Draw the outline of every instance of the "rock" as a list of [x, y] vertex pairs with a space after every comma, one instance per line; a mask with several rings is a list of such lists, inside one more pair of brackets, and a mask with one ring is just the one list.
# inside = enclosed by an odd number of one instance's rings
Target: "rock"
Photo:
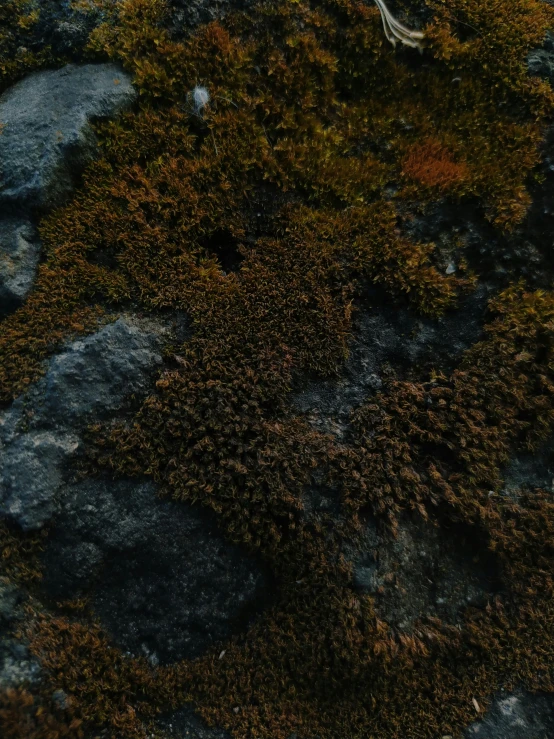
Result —
[[94, 418], [99, 418], [119, 408], [126, 397], [146, 392], [154, 370], [162, 364], [161, 348], [165, 330], [155, 322], [138, 321], [127, 315], [104, 327], [94, 335], [75, 341], [51, 360], [45, 376], [20, 397], [0, 419], [0, 513], [16, 521], [26, 530], [41, 528], [57, 509], [56, 497], [64, 478], [69, 457], [81, 448], [79, 433]]
[[159, 324], [152, 322], [134, 322], [131, 316], [123, 317], [104, 327], [97, 333], [74, 342], [64, 351], [52, 358], [47, 373], [26, 396], [24, 404], [32, 407], [34, 414], [31, 426], [80, 428], [92, 418], [107, 415], [119, 407], [126, 396], [144, 393], [150, 388], [151, 370], [162, 363], [160, 333], [164, 332]]
[[534, 76], [538, 76], [548, 80], [554, 85], [554, 33], [551, 31], [547, 31], [545, 43], [542, 48], [532, 50], [528, 55], [527, 62], [529, 73]]
[[428, 616], [436, 617], [451, 625], [462, 624], [464, 609], [470, 605], [482, 607], [496, 591], [499, 583], [499, 575], [493, 553], [487, 550], [486, 542], [479, 542], [474, 531], [460, 525], [448, 527], [446, 523], [438, 527], [419, 518], [405, 514], [401, 517], [396, 538], [388, 531], [379, 532], [374, 524], [368, 523], [364, 546], [356, 556], [348, 555], [354, 562], [354, 587], [360, 592], [375, 597], [375, 607], [380, 618], [399, 630], [409, 633], [418, 618]]
[[473, 294], [463, 299], [458, 309], [447, 313], [439, 319], [420, 317], [378, 294], [371, 309], [364, 302], [360, 305], [353, 322], [353, 339], [349, 348], [349, 357], [339, 381], [315, 379], [306, 381], [291, 394], [291, 401], [295, 409], [301, 412], [316, 429], [332, 434], [341, 441], [349, 438], [350, 412], [381, 389], [384, 367], [390, 365], [401, 379], [409, 370], [430, 368], [440, 361], [443, 367], [454, 367], [465, 350], [480, 338], [489, 291], [486, 285], [480, 285]]
[[17, 308], [24, 300], [32, 288], [38, 264], [40, 252], [40, 244], [32, 225], [28, 220], [6, 219], [0, 221], [0, 315], [6, 314]]
[[158, 721], [159, 725], [171, 739], [230, 739], [230, 735], [226, 732], [222, 730], [209, 728], [195, 714], [193, 708], [187, 706]]
[[256, 560], [248, 558], [239, 548], [228, 543], [219, 532], [213, 515], [184, 503], [160, 500], [152, 483], [132, 480], [91, 479], [65, 488], [60, 513], [56, 516], [44, 557], [44, 587], [48, 596], [58, 601], [71, 598], [85, 589], [90, 596], [92, 608], [116, 644], [134, 654], [147, 656], [154, 665], [198, 656], [209, 646], [246, 627], [253, 613], [264, 603], [268, 589], [268, 577]]
[[0, 122], [2, 129], [0, 140], [0, 204], [29, 208], [50, 209], [64, 202], [73, 188], [77, 176], [96, 151], [96, 138], [90, 123], [95, 119], [111, 117], [131, 103], [136, 95], [128, 75], [115, 64], [89, 64], [84, 66], [68, 65], [61, 69], [35, 73], [24, 79], [8, 90], [0, 97]]
[[238, 10], [244, 10], [253, 5], [255, 0], [170, 0], [171, 13], [170, 20], [170, 28], [176, 37], [183, 36], [190, 32], [199, 25], [223, 19], [229, 13]]
[[0, 512], [11, 519], [17, 521], [23, 529], [28, 530], [40, 527], [50, 518], [55, 509], [55, 495], [63, 480], [63, 466], [68, 457], [79, 448], [79, 439], [71, 434], [57, 435], [47, 432], [33, 432], [22, 436], [5, 449], [5, 460], [0, 475]]
[[30, 655], [29, 651], [25, 645], [12, 638], [6, 637], [0, 640], [0, 690], [4, 690], [24, 684], [27, 686], [38, 682], [40, 678], [40, 666], [36, 660]]
[[21, 611], [20, 606], [23, 599], [23, 595], [17, 587], [6, 579], [2, 578], [0, 581], [0, 627], [12, 622], [21, 616]]
[[535, 695], [522, 691], [518, 691], [510, 694], [498, 695], [494, 701], [492, 706], [483, 719], [472, 724], [464, 733], [464, 739], [551, 739], [554, 735], [554, 699], [552, 695]]
[[536, 488], [554, 491], [554, 459], [552, 455], [554, 448], [554, 441], [545, 444], [532, 454], [522, 454], [514, 455], [510, 462], [503, 471], [504, 485], [504, 493], [510, 495], [517, 494], [522, 488], [531, 489]]

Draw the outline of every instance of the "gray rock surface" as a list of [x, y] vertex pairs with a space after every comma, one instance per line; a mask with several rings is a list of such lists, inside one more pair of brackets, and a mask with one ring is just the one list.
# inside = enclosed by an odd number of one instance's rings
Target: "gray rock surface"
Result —
[[419, 617], [432, 616], [452, 625], [463, 623], [463, 610], [470, 605], [480, 607], [485, 605], [498, 586], [498, 574], [493, 554], [486, 549], [486, 542], [479, 542], [476, 532], [469, 528], [444, 524], [439, 527], [425, 522], [420, 518], [407, 515], [401, 517], [396, 538], [388, 531], [379, 532], [374, 524], [369, 523], [366, 530], [365, 542], [360, 552], [354, 558], [354, 587], [360, 592], [375, 597], [375, 608], [381, 618], [398, 630], [409, 633]]
[[30, 654], [25, 644], [11, 636], [9, 632], [11, 626], [23, 617], [22, 606], [24, 597], [19, 588], [0, 577], [0, 690], [37, 682], [40, 676], [40, 667], [38, 663]]
[[12, 638], [2, 638], [0, 641], [0, 690], [36, 683], [40, 680], [41, 669], [39, 663], [31, 656], [27, 647], [23, 644]]
[[115, 64], [68, 65], [61, 69], [34, 73], [5, 92], [0, 98], [0, 204], [30, 208], [49, 209], [63, 203], [74, 187], [75, 179], [86, 163], [93, 157], [96, 150], [96, 139], [90, 124], [92, 120], [113, 116], [132, 102], [136, 95], [128, 75]]
[[206, 726], [201, 719], [196, 716], [192, 707], [187, 706], [172, 714], [159, 720], [159, 725], [171, 739], [230, 739], [230, 735], [226, 732], [220, 729], [213, 729]]
[[460, 309], [447, 313], [439, 319], [419, 317], [387, 300], [370, 308], [362, 304], [354, 318], [353, 339], [349, 348], [350, 353], [341, 377], [337, 382], [318, 379], [309, 380], [292, 392], [291, 401], [294, 407], [303, 414], [315, 428], [334, 435], [340, 440], [348, 440], [351, 411], [381, 389], [384, 371], [390, 366], [401, 378], [409, 371], [437, 366], [453, 366], [465, 350], [480, 338], [488, 291], [483, 284], [471, 296], [461, 301]]
[[464, 733], [464, 739], [552, 739], [554, 735], [554, 699], [552, 695], [535, 695], [521, 691], [497, 696], [492, 706], [483, 719], [472, 724]]
[[16, 521], [26, 530], [40, 528], [56, 510], [56, 495], [63, 481], [68, 458], [80, 449], [79, 432], [94, 418], [99, 418], [119, 408], [126, 397], [147, 392], [153, 371], [162, 363], [161, 349], [164, 332], [160, 325], [147, 321], [138, 321], [127, 315], [104, 327], [95, 334], [73, 342], [58, 355], [51, 359], [46, 374], [0, 418], [0, 513]]
[[176, 36], [188, 35], [196, 27], [201, 24], [223, 19], [229, 13], [238, 10], [244, 10], [254, 5], [255, 0], [170, 0], [171, 15], [170, 20], [170, 28]]
[[539, 76], [554, 83], [554, 32], [548, 31], [546, 35], [546, 39], [542, 48], [533, 50], [528, 54], [527, 62], [530, 75]]
[[34, 281], [40, 254], [40, 243], [32, 225], [28, 220], [8, 218], [0, 221], [0, 316], [17, 308], [24, 300], [31, 289]]
[[144, 320], [138, 321], [129, 315], [118, 318], [114, 323], [106, 325], [97, 333], [73, 342], [63, 351], [51, 359], [47, 373], [25, 396], [14, 404], [15, 411], [32, 406], [33, 416], [29, 427], [81, 427], [92, 418], [108, 414], [118, 408], [127, 395], [144, 393], [150, 388], [151, 370], [161, 364], [161, 337], [165, 331], [159, 323]]
[[23, 435], [11, 444], [4, 447], [5, 458], [0, 474], [0, 510], [3, 515], [15, 520], [25, 529], [37, 528], [47, 521], [53, 510], [55, 495], [63, 481], [63, 464], [79, 447], [79, 438], [72, 434], [56, 434], [48, 432], [32, 432]]
[[228, 638], [235, 630], [242, 630], [267, 597], [268, 577], [258, 564], [224, 539], [217, 529], [215, 518], [207, 512], [182, 502], [175, 502], [159, 499], [154, 484], [133, 480], [90, 479], [65, 488], [59, 513], [56, 517], [44, 558], [44, 586], [48, 595], [58, 601], [84, 593], [90, 594], [93, 609], [115, 642], [125, 650], [148, 657], [153, 664], [166, 663], [197, 656], [213, 643]]
[[515, 454], [503, 471], [504, 483], [504, 494], [517, 494], [518, 490], [537, 488], [554, 492], [554, 442], [550, 441], [532, 454]]

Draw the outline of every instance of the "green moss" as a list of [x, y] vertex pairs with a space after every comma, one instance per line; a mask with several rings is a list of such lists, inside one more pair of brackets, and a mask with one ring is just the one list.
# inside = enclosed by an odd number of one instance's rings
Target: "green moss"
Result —
[[[495, 687], [522, 679], [531, 688], [551, 689], [552, 618], [546, 570], [551, 553], [542, 541], [552, 528], [552, 506], [546, 493], [508, 505], [499, 495], [502, 467], [514, 450], [531, 447], [552, 433], [552, 336], [554, 297], [514, 285], [492, 302], [486, 338], [470, 350], [449, 378], [438, 374], [425, 381], [390, 381], [378, 396], [353, 415], [354, 441], [346, 445], [315, 431], [289, 407], [288, 396], [294, 377], [306, 372], [336, 377], [347, 355], [354, 300], [369, 283], [409, 300], [413, 310], [437, 316], [455, 304], [458, 293], [471, 287], [470, 279], [445, 277], [433, 265], [434, 244], [411, 243], [397, 228], [397, 211], [447, 195], [456, 200], [476, 197], [499, 229], [513, 228], [526, 212], [525, 178], [538, 160], [537, 146], [554, 98], [546, 84], [525, 76], [525, 53], [541, 41], [553, 11], [535, 0], [433, 2], [425, 65], [387, 45], [377, 9], [345, 0], [329, 0], [315, 8], [306, 3], [275, 2], [203, 27], [185, 41], [172, 40], [163, 26], [164, 4], [156, 0], [128, 0], [105, 8], [110, 20], [92, 34], [90, 54], [121, 61], [133, 74], [142, 98], [136, 109], [101, 127], [102, 158], [90, 166], [75, 200], [41, 222], [46, 258], [27, 304], [2, 323], [0, 377], [2, 399], [10, 400], [41, 374], [43, 360], [71, 335], [92, 331], [111, 308], [185, 310], [192, 320], [194, 337], [174, 352], [178, 368], [163, 373], [131, 423], [94, 427], [90, 434], [90, 464], [122, 474], [150, 474], [165, 494], [212, 508], [229, 538], [256, 552], [272, 569], [279, 587], [276, 602], [245, 635], [197, 660], [154, 671], [123, 656], [91, 627], [54, 616], [34, 617], [32, 642], [53, 682], [74, 696], [78, 720], [137, 738], [161, 706], [194, 699], [203, 715], [241, 737], [287, 738], [293, 730], [306, 737], [434, 737], [456, 732], [474, 716], [473, 696], [483, 704]], [[371, 599], [353, 593], [350, 569], [340, 556], [341, 541], [358, 537], [367, 508], [393, 525], [403, 508], [467, 523], [491, 544], [504, 574], [505, 595], [482, 612], [468, 613], [462, 631], [423, 618], [412, 636], [398, 635], [376, 617]], [[316, 469], [326, 483], [341, 490], [342, 526], [307, 521], [302, 496]], [[222, 232], [240, 244], [241, 269], [225, 275], [207, 243]], [[202, 118], [192, 115], [187, 94], [200, 82], [208, 87], [212, 101]], [[274, 207], [261, 227], [255, 214], [270, 200]]]

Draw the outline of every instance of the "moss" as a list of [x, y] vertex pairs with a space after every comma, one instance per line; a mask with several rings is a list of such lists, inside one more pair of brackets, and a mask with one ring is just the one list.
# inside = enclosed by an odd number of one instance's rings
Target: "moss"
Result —
[[[31, 651], [39, 660], [48, 677], [42, 688], [42, 695], [51, 695], [55, 691], [61, 691], [68, 696], [67, 717], [71, 727], [91, 731], [104, 728], [113, 736], [143, 739], [157, 735], [150, 721], [159, 711], [161, 706], [170, 706], [169, 689], [155, 674], [144, 659], [131, 659], [109, 644], [106, 636], [94, 622], [79, 623], [62, 616], [51, 616], [43, 610], [30, 606], [28, 622], [24, 634], [29, 641]], [[68, 733], [71, 737], [83, 735]], [[18, 739], [24, 735], [13, 734]]]
[[18, 583], [27, 584], [35, 582], [41, 579], [40, 554], [43, 550], [43, 545], [47, 536], [47, 531], [24, 533], [15, 527], [2, 520], [0, 524], [0, 576], [9, 578]]
[[0, 719], [3, 729], [3, 736], [7, 739], [67, 739], [82, 739], [83, 735], [80, 720], [69, 718], [66, 710], [61, 710], [52, 701], [50, 705], [24, 688], [19, 688], [8, 690], [0, 694]]
[[33, 29], [37, 26], [40, 16], [38, 5], [34, 0], [5, 0], [0, 8], [0, 91], [4, 90], [13, 81], [28, 71], [36, 68], [47, 62], [50, 58], [50, 49], [42, 49], [37, 55], [23, 44], [26, 37], [32, 36]]
[[[393, 53], [383, 36], [377, 9], [345, 0], [328, 0], [315, 8], [306, 3], [273, 2], [203, 27], [185, 41], [174, 40], [164, 28], [165, 5], [160, 0], [127, 0], [121, 4], [100, 3], [109, 20], [92, 34], [90, 54], [121, 61], [133, 75], [142, 97], [136, 109], [99, 128], [103, 157], [89, 166], [75, 199], [40, 224], [46, 256], [27, 304], [2, 323], [0, 374], [1, 397], [7, 402], [40, 375], [44, 360], [69, 336], [92, 331], [115, 308], [183, 310], [190, 316], [195, 335], [179, 348], [131, 423], [96, 426], [90, 430], [90, 464], [120, 474], [151, 475], [166, 495], [212, 508], [229, 538], [256, 552], [272, 568], [278, 587], [276, 602], [245, 635], [195, 661], [156, 670], [120, 654], [85, 616], [32, 615], [28, 634], [51, 683], [72, 695], [76, 719], [126, 737], [143, 737], [160, 708], [193, 699], [206, 719], [228, 728], [237, 737], [287, 738], [293, 730], [306, 737], [433, 737], [453, 733], [474, 717], [473, 697], [485, 706], [487, 693], [520, 679], [533, 688], [551, 689], [552, 621], [547, 575], [553, 507], [546, 492], [510, 503], [501, 496], [502, 467], [514, 450], [532, 447], [552, 433], [552, 356], [553, 296], [513, 285], [492, 301], [485, 339], [471, 349], [452, 374], [391, 381], [353, 414], [354, 440], [346, 445], [314, 430], [290, 408], [289, 393], [294, 379], [308, 373], [337, 377], [347, 355], [354, 302], [369, 284], [381, 287], [393, 301], [407, 298], [412, 310], [436, 317], [453, 306], [471, 281], [442, 275], [433, 264], [434, 245], [410, 242], [398, 229], [398, 213], [447, 193], [456, 202], [476, 198], [498, 230], [514, 228], [526, 213], [526, 177], [538, 159], [537, 146], [554, 99], [548, 86], [525, 75], [525, 53], [541, 41], [553, 11], [536, 0], [432, 2], [425, 65], [405, 51]], [[467, 612], [461, 631], [424, 617], [411, 635], [397, 633], [376, 617], [371, 599], [354, 593], [350, 568], [340, 555], [343, 540], [357, 541], [368, 509], [394, 527], [398, 513], [408, 508], [426, 517], [463, 521], [491, 545], [503, 571], [503, 595], [482, 611]], [[303, 495], [315, 472], [341, 495], [341, 526], [324, 518], [316, 525], [305, 515]], [[241, 269], [226, 274], [209, 246], [223, 232], [240, 245]], [[201, 117], [192, 114], [188, 94], [197, 83], [208, 86], [212, 102]], [[256, 215], [270, 198], [275, 204], [261, 225]]]

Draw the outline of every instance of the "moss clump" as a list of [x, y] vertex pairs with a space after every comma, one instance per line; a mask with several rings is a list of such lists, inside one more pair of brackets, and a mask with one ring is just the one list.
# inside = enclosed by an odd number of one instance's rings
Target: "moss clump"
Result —
[[[70, 729], [68, 736], [81, 737], [84, 729], [94, 730], [105, 726], [110, 736], [127, 737], [131, 739], [143, 739], [153, 736], [149, 721], [160, 709], [162, 705], [172, 705], [168, 694], [172, 687], [157, 679], [145, 659], [133, 659], [125, 656], [108, 642], [106, 637], [95, 623], [78, 623], [63, 617], [53, 617], [40, 610], [31, 609], [24, 636], [29, 640], [31, 652], [39, 659], [48, 676], [42, 691], [45, 695], [58, 689], [68, 696], [68, 705], [64, 712]], [[24, 706], [33, 705], [25, 692], [15, 704], [22, 701]], [[28, 735], [14, 732], [13, 738], [22, 739]], [[46, 739], [47, 733], [37, 733], [37, 739]], [[9, 701], [14, 702], [13, 693]], [[36, 712], [41, 715], [43, 710]]]
[[16, 582], [28, 584], [40, 580], [41, 576], [40, 554], [43, 550], [43, 545], [48, 533], [44, 530], [36, 533], [24, 533], [2, 520], [0, 524], [0, 576], [7, 577]]
[[68, 717], [67, 711], [61, 709], [52, 701], [50, 705], [24, 688], [19, 688], [8, 690], [0, 694], [0, 721], [5, 739], [83, 739], [84, 735], [81, 726], [80, 720]]
[[4, 90], [11, 82], [24, 74], [28, 71], [36, 68], [50, 59], [50, 49], [42, 49], [38, 55], [24, 45], [24, 41], [32, 35], [34, 29], [38, 23], [40, 15], [39, 9], [35, 0], [5, 0], [0, 7], [0, 93]]
[[[128, 0], [105, 8], [111, 20], [92, 34], [91, 54], [121, 61], [134, 75], [142, 99], [136, 110], [100, 127], [103, 157], [89, 167], [75, 200], [41, 222], [46, 258], [27, 304], [2, 323], [0, 393], [6, 402], [39, 376], [42, 360], [72, 334], [91, 331], [111, 308], [178, 309], [190, 315], [195, 335], [185, 346], [174, 347], [173, 368], [163, 373], [131, 423], [91, 428], [90, 462], [120, 474], [150, 474], [166, 495], [211, 507], [228, 537], [258, 553], [272, 569], [279, 589], [275, 604], [245, 635], [197, 660], [157, 670], [121, 656], [94, 627], [56, 617], [34, 617], [31, 630], [33, 648], [55, 684], [72, 695], [79, 720], [131, 738], [141, 737], [160, 706], [194, 699], [203, 715], [241, 737], [287, 738], [293, 730], [307, 737], [433, 737], [455, 732], [475, 715], [472, 701], [516, 680], [551, 690], [552, 617], [548, 599], [536, 598], [551, 551], [540, 540], [552, 528], [552, 507], [546, 494], [509, 503], [501, 497], [502, 466], [514, 450], [532, 446], [552, 432], [552, 336], [554, 297], [513, 285], [491, 303], [486, 338], [470, 350], [453, 374], [391, 382], [353, 414], [354, 440], [347, 444], [315, 431], [290, 408], [288, 395], [294, 378], [302, 374], [337, 375], [347, 354], [353, 302], [369, 283], [408, 300], [413, 310], [437, 316], [450, 307], [471, 281], [442, 275], [433, 264], [434, 244], [411, 243], [397, 228], [397, 211], [447, 194], [456, 201], [475, 197], [499, 229], [514, 228], [526, 212], [525, 178], [538, 159], [537, 145], [554, 97], [547, 85], [525, 76], [525, 53], [541, 41], [553, 11], [535, 0], [458, 1], [453, 5], [431, 2], [434, 19], [426, 30], [428, 64], [419, 64], [407, 52], [393, 53], [384, 39], [377, 9], [345, 0], [327, 0], [315, 9], [306, 3], [275, 2], [203, 27], [185, 41], [174, 41], [163, 27], [165, 5], [159, 0]], [[467, 612], [461, 631], [423, 616], [411, 635], [394, 632], [376, 616], [371, 598], [355, 594], [341, 547], [345, 538], [355, 541], [368, 508], [393, 526], [400, 509], [466, 523], [496, 551], [505, 576], [502, 594], [483, 611]], [[329, 518], [315, 523], [305, 514], [303, 494], [315, 475], [341, 494], [341, 526]], [[239, 246], [241, 269], [226, 274], [210, 247], [223, 234]], [[188, 93], [199, 83], [208, 86], [212, 101], [201, 117], [192, 113]]]

